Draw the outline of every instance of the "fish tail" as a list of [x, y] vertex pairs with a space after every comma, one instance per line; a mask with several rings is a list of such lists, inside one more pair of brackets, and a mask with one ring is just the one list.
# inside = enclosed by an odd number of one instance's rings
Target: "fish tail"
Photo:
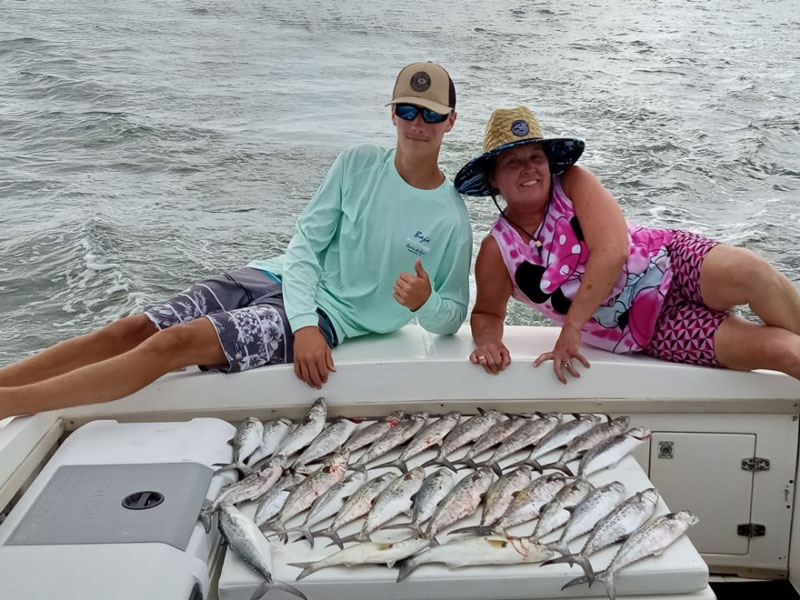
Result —
[[529, 466], [539, 473], [543, 473], [544, 469], [544, 467], [535, 459], [529, 459], [523, 462], [527, 465]]
[[417, 569], [419, 565], [412, 560], [414, 559], [406, 559], [396, 564], [399, 568], [397, 580], [395, 581], [399, 582], [402, 581], [408, 577], [413, 571]]
[[571, 554], [570, 550], [566, 543], [559, 541], [557, 541], [547, 545], [547, 547], [563, 556], [567, 556]]
[[614, 579], [614, 572], [607, 570], [602, 573], [595, 578], [604, 582], [607, 594], [610, 600], [616, 600], [615, 588]]
[[390, 468], [395, 467], [399, 469], [403, 473], [407, 473], [407, 467], [404, 461], [399, 459], [398, 459], [372, 467], [375, 469], [384, 468]]
[[317, 570], [313, 567], [314, 563], [312, 562], [304, 562], [300, 563], [287, 563], [288, 565], [296, 567], [303, 569], [301, 573], [297, 576], [296, 581], [298, 581], [306, 577]]
[[388, 525], [381, 527], [382, 530], [397, 529], [416, 529], [415, 523], [409, 522], [407, 523], [400, 523], [396, 524]]
[[565, 590], [566, 588], [581, 584], [588, 583], [588, 579], [586, 576], [582, 576], [571, 580], [562, 586], [561, 590]]
[[460, 464], [464, 465], [464, 468], [470, 468], [477, 471], [478, 465], [473, 458], [463, 458], [457, 461], [453, 461], [453, 464]]
[[458, 472], [458, 468], [449, 460], [445, 457], [443, 456], [439, 459], [439, 463], [443, 465], [445, 467], [456, 473]]
[[553, 469], [558, 470], [564, 473], [570, 477], [574, 477], [575, 475], [573, 471], [564, 463], [558, 462], [549, 464], [541, 466], [544, 469]]
[[435, 536], [430, 536], [429, 540], [430, 542], [430, 547], [432, 548], [440, 545], [440, 543], [436, 538]]
[[460, 534], [467, 533], [471, 535], [478, 535], [478, 536], [491, 534], [493, 530], [490, 526], [481, 525], [475, 526], [465, 527], [450, 531], [447, 535]]
[[309, 544], [312, 549], [314, 548], [314, 538], [310, 530], [310, 527], [302, 527], [297, 529], [306, 540]]
[[[304, 600], [308, 600], [307, 596], [295, 587], [285, 583], [277, 581], [274, 581], [268, 585], [266, 592], [270, 589], [275, 588], [280, 589], [286, 592]], [[255, 600], [255, 595], [250, 600]]]
[[335, 544], [342, 548], [344, 543], [355, 541], [359, 539], [360, 533], [353, 534], [340, 538], [337, 534], [333, 533], [329, 536], [332, 541], [327, 547]]
[[586, 577], [587, 577], [589, 586], [593, 584], [596, 578], [593, 568], [588, 558], [579, 554], [572, 557], [574, 562], [580, 566], [583, 570]]
[[424, 468], [435, 464], [439, 464], [439, 457], [437, 456], [420, 465]]
[[545, 561], [539, 564], [541, 568], [547, 565], [567, 563], [571, 566], [574, 562], [575, 558], [573, 555], [566, 555], [559, 557]]
[[499, 476], [502, 476], [502, 470], [498, 462], [496, 461], [489, 465], [494, 472]]

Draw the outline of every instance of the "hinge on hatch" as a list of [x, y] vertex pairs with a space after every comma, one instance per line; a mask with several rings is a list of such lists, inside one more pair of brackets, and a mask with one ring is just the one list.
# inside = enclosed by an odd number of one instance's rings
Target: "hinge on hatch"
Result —
[[737, 527], [737, 535], [744, 536], [750, 538], [757, 537], [761, 537], [765, 536], [766, 529], [764, 525], [751, 523], [745, 524], [739, 524]]
[[749, 458], [742, 459], [741, 464], [741, 469], [744, 470], [754, 472], [766, 471], [770, 469], [770, 460], [765, 458], [757, 457], [751, 457]]

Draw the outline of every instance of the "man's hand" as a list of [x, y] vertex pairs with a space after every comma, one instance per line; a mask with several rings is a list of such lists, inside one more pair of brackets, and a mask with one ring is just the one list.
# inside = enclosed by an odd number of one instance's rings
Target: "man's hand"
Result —
[[422, 266], [421, 259], [417, 257], [414, 264], [415, 274], [404, 272], [400, 274], [395, 283], [393, 296], [397, 302], [413, 311], [417, 310], [427, 301], [431, 294], [432, 290], [429, 276]]
[[297, 330], [294, 334], [294, 371], [297, 377], [306, 382], [309, 386], [319, 389], [327, 382], [329, 372], [335, 372], [331, 350], [317, 326], [308, 326]]

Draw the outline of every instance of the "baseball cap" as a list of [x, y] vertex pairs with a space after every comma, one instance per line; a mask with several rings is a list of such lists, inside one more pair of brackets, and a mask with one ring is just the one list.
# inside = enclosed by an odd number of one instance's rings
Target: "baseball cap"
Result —
[[456, 101], [455, 87], [447, 71], [438, 64], [431, 61], [412, 63], [401, 70], [397, 78], [393, 91], [392, 100], [386, 105], [410, 103], [442, 113], [446, 114], [455, 109]]

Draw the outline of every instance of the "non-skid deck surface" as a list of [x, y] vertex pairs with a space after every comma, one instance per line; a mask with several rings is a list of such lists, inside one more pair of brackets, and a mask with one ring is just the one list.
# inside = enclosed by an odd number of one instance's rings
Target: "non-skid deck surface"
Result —
[[[541, 568], [539, 564], [488, 566], [451, 569], [443, 565], [423, 565], [403, 581], [396, 584], [397, 569], [371, 565], [323, 569], [295, 583], [300, 569], [286, 564], [318, 560], [338, 550], [335, 546], [327, 547], [328, 538], [318, 537], [312, 550], [304, 539], [284, 545], [278, 541], [265, 543], [271, 554], [275, 579], [294, 585], [308, 596], [309, 600], [367, 600], [390, 599], [421, 600], [517, 599], [526, 598], [545, 599], [606, 596], [602, 583], [589, 588], [577, 586], [560, 591], [564, 583], [583, 574], [580, 568], [557, 564]], [[685, 535], [659, 557], [646, 559], [627, 568], [616, 578], [617, 595], [632, 600], [644, 600], [671, 593], [670, 600], [709, 600], [715, 598], [708, 585], [708, 567]], [[248, 600], [262, 580], [228, 550], [219, 581], [220, 600]], [[628, 456], [615, 469], [598, 472], [588, 478], [598, 486], [617, 480], [625, 485], [628, 496], [652, 486], [634, 457]], [[409, 536], [408, 530], [380, 531], [373, 536], [373, 541], [398, 541]], [[605, 567], [617, 550], [616, 546], [593, 555], [592, 563], [596, 571]], [[479, 513], [455, 524], [437, 536], [441, 543], [447, 543], [447, 530], [479, 523]], [[509, 532], [518, 535], [531, 535], [534, 522], [515, 527]], [[342, 536], [359, 531], [362, 523], [360, 519], [339, 531]], [[409, 461], [409, 468], [421, 464], [435, 454], [429, 451]], [[670, 511], [661, 498], [656, 510], [657, 516]], [[585, 536], [570, 544], [571, 549], [578, 551], [585, 541]], [[526, 456], [524, 452], [502, 461], [506, 465]], [[242, 505], [241, 510], [252, 516], [254, 506]], [[468, 468], [458, 472], [457, 480], [472, 473]], [[558, 538], [559, 530], [542, 539], [546, 542]], [[369, 469], [368, 478], [378, 475], [383, 470]], [[395, 451], [377, 463], [385, 462], [397, 456]], [[290, 521], [289, 525], [301, 524], [302, 515]], [[407, 517], [401, 515], [392, 522], [408, 522]], [[542, 458], [543, 465], [556, 455]], [[327, 522], [312, 529], [323, 529]], [[437, 467], [426, 468], [428, 474]]]

